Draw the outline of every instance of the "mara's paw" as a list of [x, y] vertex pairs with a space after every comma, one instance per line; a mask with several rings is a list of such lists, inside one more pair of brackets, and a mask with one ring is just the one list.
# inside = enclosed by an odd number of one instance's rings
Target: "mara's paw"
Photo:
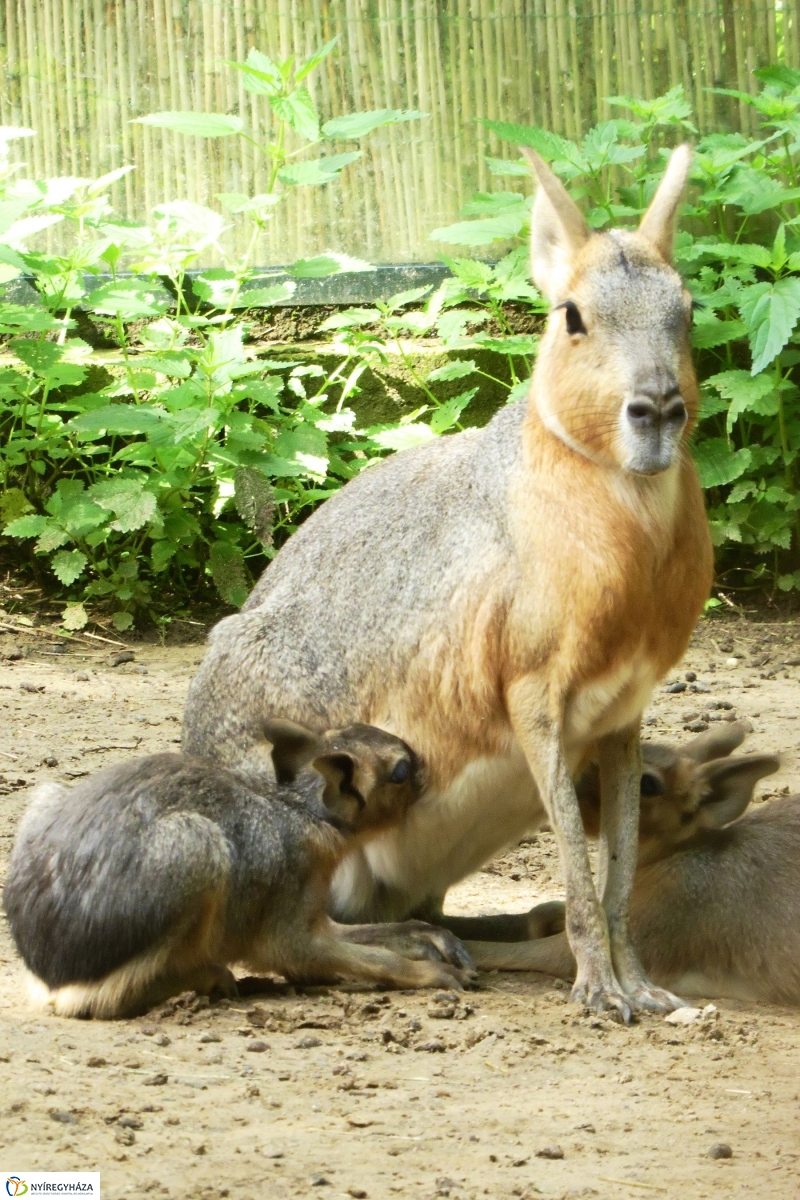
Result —
[[585, 982], [578, 980], [573, 987], [571, 997], [573, 1002], [598, 1013], [609, 1012], [616, 1021], [622, 1024], [630, 1024], [633, 1013], [633, 1008], [630, 1000], [616, 983], [595, 983], [591, 981]]
[[641, 1011], [667, 1014], [677, 1009], [685, 1006], [685, 1001], [666, 989], [654, 985], [645, 980], [626, 991], [634, 1011]]
[[470, 955], [460, 940], [447, 929], [416, 920], [410, 920], [399, 925], [398, 943], [403, 943], [403, 949], [400, 944], [392, 947], [407, 957], [442, 962], [456, 968], [474, 973], [474, 964]]
[[477, 972], [473, 969], [467, 969], [456, 967], [446, 963], [420, 962], [419, 966], [423, 980], [420, 985], [426, 987], [437, 987], [450, 990], [463, 990], [477, 982]]

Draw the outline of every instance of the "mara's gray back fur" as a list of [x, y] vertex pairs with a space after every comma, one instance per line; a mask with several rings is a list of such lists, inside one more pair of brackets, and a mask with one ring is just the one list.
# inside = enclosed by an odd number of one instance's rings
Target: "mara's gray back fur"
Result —
[[485, 592], [485, 579], [509, 569], [508, 493], [521, 451], [520, 429], [527, 405], [519, 402], [498, 413], [486, 428], [432, 442], [393, 457], [365, 471], [316, 511], [300, 528], [261, 577], [240, 614], [221, 621], [211, 633], [209, 651], [191, 685], [184, 718], [183, 745], [186, 752], [257, 771], [270, 769], [262, 728], [262, 719], [275, 710], [318, 729], [359, 719], [393, 729], [392, 697], [405, 690], [409, 666], [430, 634], [433, 613], [442, 643], [464, 638], [464, 631], [447, 626], [450, 604], [458, 591]]
[[271, 795], [258, 794], [241, 776], [177, 754], [163, 754], [108, 768], [71, 789], [48, 786], [36, 792], [19, 828], [4, 891], [5, 907], [13, 937], [28, 968], [52, 990], [72, 983], [96, 981], [160, 944], [184, 923], [200, 920], [204, 897], [224, 894], [226, 942], [235, 943], [243, 931], [257, 929], [267, 920], [277, 932], [290, 921], [281, 918], [305, 903], [303, 891], [314, 877], [321, 842], [334, 855], [344, 841], [328, 822], [318, 798], [322, 780], [309, 772], [300, 789], [273, 789]]

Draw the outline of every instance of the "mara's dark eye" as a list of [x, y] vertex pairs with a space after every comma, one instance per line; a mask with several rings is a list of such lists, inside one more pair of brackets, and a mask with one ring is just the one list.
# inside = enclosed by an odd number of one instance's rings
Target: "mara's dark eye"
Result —
[[566, 317], [566, 327], [567, 331], [570, 335], [583, 334], [587, 333], [579, 310], [576, 304], [572, 301], [566, 301], [564, 306]]
[[645, 796], [655, 796], [664, 794], [664, 785], [662, 780], [656, 774], [649, 772], [642, 773], [640, 788], [641, 794]]
[[390, 781], [397, 784], [405, 782], [408, 778], [410, 773], [410, 763], [405, 759], [401, 759], [395, 765], [390, 776]]

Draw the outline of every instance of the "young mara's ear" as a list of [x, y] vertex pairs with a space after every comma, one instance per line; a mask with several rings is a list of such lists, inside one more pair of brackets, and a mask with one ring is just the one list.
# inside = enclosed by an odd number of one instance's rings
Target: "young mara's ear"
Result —
[[322, 798], [325, 807], [332, 816], [345, 826], [351, 826], [365, 806], [365, 801], [353, 783], [357, 762], [351, 754], [341, 751], [319, 754], [310, 764], [323, 778], [325, 782]]
[[753, 726], [747, 719], [734, 722], [719, 722], [710, 729], [679, 748], [678, 752], [680, 756], [687, 756], [699, 763], [705, 763], [728, 755], [742, 743], [748, 733], [753, 732]]
[[318, 736], [302, 726], [286, 719], [276, 718], [265, 721], [263, 726], [265, 736], [272, 744], [271, 754], [278, 783], [283, 785], [293, 783], [300, 770], [320, 748], [320, 740]]
[[639, 226], [639, 232], [651, 242], [668, 263], [672, 262], [675, 221], [680, 200], [686, 181], [691, 160], [692, 150], [686, 143], [675, 149], [670, 158], [666, 171], [651, 203], [644, 215]]
[[698, 769], [695, 778], [699, 782], [704, 794], [698, 814], [701, 828], [719, 828], [738, 818], [746, 809], [752, 798], [754, 788], [758, 780], [775, 772], [779, 768], [780, 760], [776, 755], [765, 754], [721, 759], [707, 763]]
[[583, 216], [561, 182], [543, 160], [529, 147], [522, 148], [538, 184], [531, 219], [531, 257], [532, 275], [536, 286], [551, 303], [559, 303], [566, 298], [565, 293], [574, 258], [591, 234]]

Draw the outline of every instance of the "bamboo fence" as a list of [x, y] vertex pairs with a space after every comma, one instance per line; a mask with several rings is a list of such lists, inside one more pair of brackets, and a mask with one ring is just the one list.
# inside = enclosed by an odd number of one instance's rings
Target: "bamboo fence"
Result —
[[255, 46], [273, 56], [306, 55], [338, 32], [338, 48], [308, 80], [323, 119], [350, 111], [384, 108], [420, 109], [426, 119], [376, 131], [362, 142], [363, 157], [325, 188], [300, 188], [279, 211], [263, 237], [257, 259], [266, 266], [331, 248], [383, 262], [429, 261], [439, 248], [427, 238], [431, 229], [451, 222], [472, 190], [492, 187], [483, 155], [515, 156], [478, 122], [481, 117], [539, 124], [572, 137], [613, 112], [604, 98], [620, 93], [651, 98], [682, 82], [700, 128], [754, 128], [749, 106], [708, 92], [714, 85], [756, 91], [752, 69], [778, 61], [800, 66], [800, 0], [576, 0], [0, 0], [0, 48], [5, 76], [0, 98], [0, 124], [31, 126], [39, 136], [16, 144], [34, 177], [62, 175], [95, 176], [127, 162], [137, 168], [113, 188], [116, 211], [141, 220], [160, 200], [182, 198], [216, 206], [215, 195], [223, 190], [253, 194], [266, 189], [265, 166], [254, 149], [241, 139], [200, 140], [129, 123], [132, 118], [152, 111], [177, 109], [237, 113], [262, 134], [269, 130], [266, 101], [243, 90], [241, 75], [224, 64]]

